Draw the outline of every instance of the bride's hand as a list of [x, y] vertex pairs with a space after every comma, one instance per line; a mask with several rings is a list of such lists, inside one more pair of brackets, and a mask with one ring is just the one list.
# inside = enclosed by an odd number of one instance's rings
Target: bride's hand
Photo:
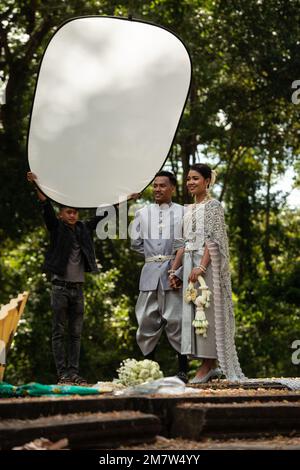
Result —
[[196, 268], [198, 267], [194, 268], [193, 268], [189, 276], [188, 281], [188, 282], [192, 282], [194, 283], [198, 281], [198, 277], [199, 275], [203, 276], [204, 275], [204, 271], [200, 268]]

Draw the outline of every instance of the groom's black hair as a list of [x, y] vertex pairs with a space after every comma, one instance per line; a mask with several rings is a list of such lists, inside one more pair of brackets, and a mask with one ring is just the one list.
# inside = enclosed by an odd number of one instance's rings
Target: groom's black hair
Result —
[[175, 178], [174, 174], [168, 171], [159, 171], [159, 172], [155, 174], [155, 178], [160, 176], [164, 176], [169, 178], [171, 184], [176, 187], [177, 183], [176, 176]]

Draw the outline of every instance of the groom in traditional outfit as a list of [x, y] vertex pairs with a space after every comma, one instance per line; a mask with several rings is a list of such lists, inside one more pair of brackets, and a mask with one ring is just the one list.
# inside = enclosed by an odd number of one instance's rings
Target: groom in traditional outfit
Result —
[[182, 220], [184, 212], [184, 207], [171, 201], [176, 187], [176, 178], [171, 172], [161, 171], [154, 176], [153, 189], [155, 203], [146, 206], [136, 212], [131, 232], [131, 248], [146, 258], [141, 274], [139, 287], [140, 291], [136, 306], [136, 316], [138, 324], [138, 328], [136, 336], [138, 344], [145, 358], [154, 360], [155, 349], [163, 330], [165, 330], [169, 343], [177, 353], [178, 359], [178, 377], [187, 383], [187, 356], [181, 355], [182, 290], [180, 288], [180, 268], [175, 274], [178, 279], [178, 289], [172, 289], [169, 284], [168, 279], [171, 262], [174, 258], [173, 245], [174, 239], [180, 237]]

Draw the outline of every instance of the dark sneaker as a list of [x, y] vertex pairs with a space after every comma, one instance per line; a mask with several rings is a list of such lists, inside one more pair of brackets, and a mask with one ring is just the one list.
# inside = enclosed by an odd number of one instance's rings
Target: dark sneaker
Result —
[[87, 385], [87, 381], [82, 377], [77, 374], [74, 374], [70, 376], [70, 379], [71, 383], [75, 384], [76, 385]]
[[60, 385], [64, 385], [69, 384], [71, 383], [70, 376], [66, 374], [59, 376], [58, 379], [57, 384]]
[[188, 384], [188, 377], [186, 373], [182, 371], [179, 371], [176, 375], [177, 379], [178, 378], [186, 384], [187, 382]]

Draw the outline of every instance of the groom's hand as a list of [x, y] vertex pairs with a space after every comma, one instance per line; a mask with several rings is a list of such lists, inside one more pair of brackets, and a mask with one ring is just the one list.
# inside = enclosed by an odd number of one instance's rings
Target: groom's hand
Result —
[[136, 200], [140, 198], [141, 194], [142, 193], [133, 193], [128, 196], [128, 200], [132, 200], [130, 199]]
[[176, 276], [174, 275], [169, 277], [169, 283], [171, 288], [173, 289], [177, 289], [181, 288], [182, 284], [182, 281]]

